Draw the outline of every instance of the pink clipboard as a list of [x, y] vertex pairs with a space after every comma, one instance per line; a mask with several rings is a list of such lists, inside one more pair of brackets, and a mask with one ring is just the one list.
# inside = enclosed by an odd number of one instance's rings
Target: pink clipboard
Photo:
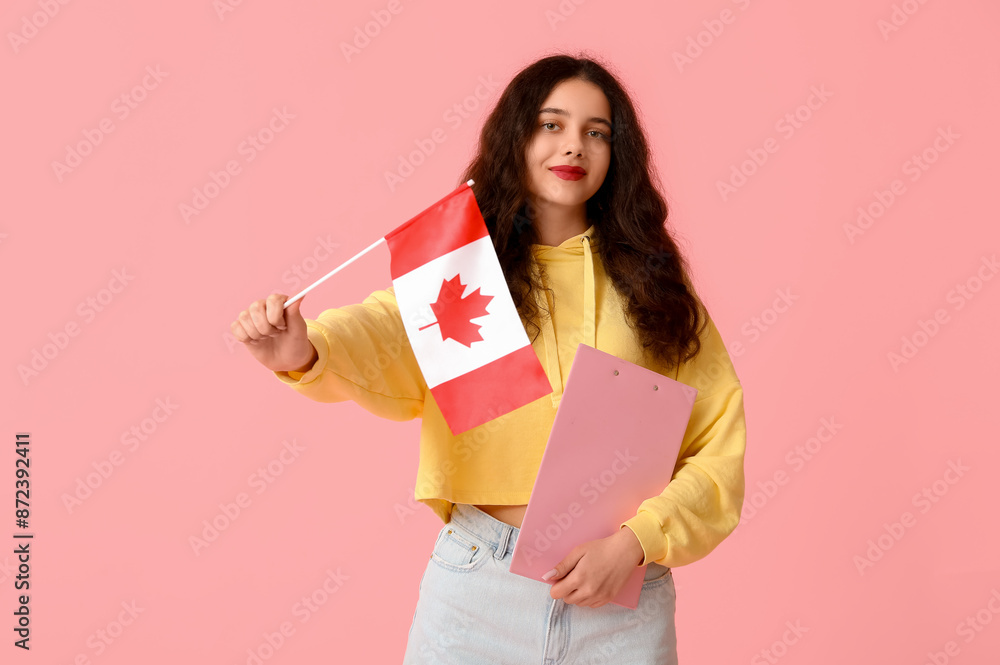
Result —
[[[621, 523], [635, 515], [639, 505], [648, 498], [659, 495], [671, 479], [698, 390], [653, 371], [584, 344], [579, 343], [512, 554], [510, 572], [550, 584], [555, 583], [540, 579], [577, 545], [616, 534]], [[626, 608], [636, 609], [646, 569], [638, 566], [612, 602]]]

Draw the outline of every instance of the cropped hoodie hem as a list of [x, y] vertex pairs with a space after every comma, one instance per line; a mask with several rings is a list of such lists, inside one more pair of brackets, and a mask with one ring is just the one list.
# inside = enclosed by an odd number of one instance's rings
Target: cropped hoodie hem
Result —
[[738, 526], [744, 497], [745, 418], [742, 386], [721, 336], [707, 311], [702, 310], [707, 323], [700, 332], [701, 350], [696, 357], [669, 369], [647, 356], [626, 317], [625, 302], [604, 271], [594, 225], [556, 246], [531, 245], [532, 258], [542, 267], [544, 289], [535, 292], [536, 302], [547, 315], [539, 317], [540, 333], [530, 342], [554, 390], [548, 395], [458, 435], [453, 435], [425, 382], [406, 335], [392, 286], [374, 292], [361, 303], [323, 311], [316, 319], [306, 319], [309, 340], [317, 350], [317, 360], [307, 372], [274, 372], [279, 381], [310, 399], [321, 402], [351, 401], [379, 417], [397, 421], [421, 418], [419, 459], [413, 496], [448, 524], [455, 504], [527, 505], [578, 345], [586, 344], [698, 389], [675, 465], [662, 469], [664, 490], [644, 500], [618, 528], [630, 527], [643, 548], [643, 565], [653, 562], [673, 568], [705, 557]]

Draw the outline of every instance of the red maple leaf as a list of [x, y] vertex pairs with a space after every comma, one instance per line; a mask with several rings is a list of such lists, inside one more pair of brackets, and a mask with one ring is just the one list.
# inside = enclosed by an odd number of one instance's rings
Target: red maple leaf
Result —
[[442, 285], [436, 302], [429, 304], [438, 321], [419, 328], [421, 330], [435, 324], [440, 326], [442, 341], [450, 338], [468, 347], [475, 341], [484, 341], [479, 330], [482, 326], [471, 322], [471, 319], [490, 314], [485, 310], [494, 296], [480, 294], [480, 287], [463, 298], [466, 285], [461, 284], [460, 274], [456, 274], [451, 280], [442, 280]]

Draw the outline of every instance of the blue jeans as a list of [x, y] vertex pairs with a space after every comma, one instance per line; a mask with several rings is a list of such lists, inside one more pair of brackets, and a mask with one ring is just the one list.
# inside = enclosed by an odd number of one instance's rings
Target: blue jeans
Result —
[[509, 568], [519, 529], [504, 523], [469, 504], [456, 504], [450, 522], [441, 528], [419, 586], [419, 596], [409, 634], [403, 665], [432, 664], [477, 665], [551, 665], [595, 663], [676, 665], [675, 603], [676, 595], [671, 569], [655, 563], [647, 564], [638, 606], [634, 611], [609, 602], [598, 608], [583, 607], [550, 597], [551, 584], [510, 573]]

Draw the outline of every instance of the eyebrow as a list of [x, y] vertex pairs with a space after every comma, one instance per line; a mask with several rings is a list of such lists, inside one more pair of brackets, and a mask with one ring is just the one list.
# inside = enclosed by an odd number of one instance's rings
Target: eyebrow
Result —
[[[561, 115], [570, 116], [569, 112], [561, 108], [549, 107], [539, 110], [539, 115], [546, 113], [551, 113]], [[601, 117], [591, 117], [588, 122], [600, 123], [606, 125], [610, 131], [613, 125], [606, 119]]]

